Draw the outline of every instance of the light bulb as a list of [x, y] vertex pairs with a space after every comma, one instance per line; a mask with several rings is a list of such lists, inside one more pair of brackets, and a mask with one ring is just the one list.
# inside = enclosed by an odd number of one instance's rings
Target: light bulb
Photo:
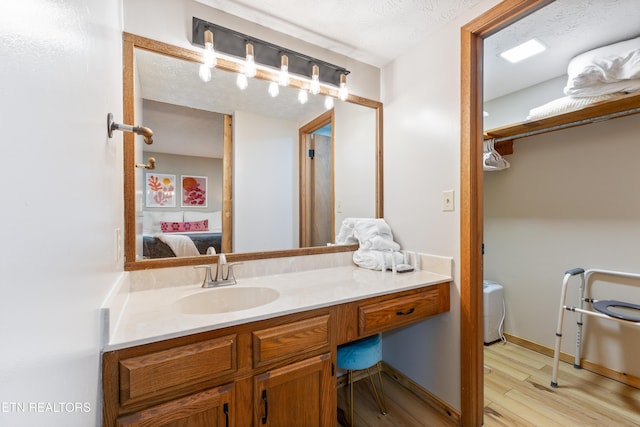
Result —
[[279, 75], [279, 84], [283, 86], [288, 86], [289, 84], [288, 62], [288, 58], [286, 55], [282, 55], [281, 58], [281, 67]]
[[216, 57], [214, 49], [213, 34], [210, 30], [206, 30], [204, 34], [204, 43], [205, 47], [204, 58], [204, 64], [210, 68], [213, 68], [216, 64]]
[[212, 76], [211, 71], [211, 69], [205, 64], [200, 64], [199, 71], [199, 76], [203, 82], [208, 82], [210, 81]]
[[348, 91], [346, 83], [346, 75], [341, 73], [340, 78], [340, 82], [338, 94], [340, 100], [344, 101], [347, 99], [348, 95]]
[[254, 49], [252, 43], [246, 43], [246, 52], [245, 71], [245, 75], [250, 78], [255, 77], [256, 73], [256, 67], [254, 57]]
[[237, 77], [236, 84], [239, 89], [242, 90], [246, 89], [248, 86], [248, 82], [247, 77], [245, 74], [239, 73]]
[[315, 95], [319, 93], [320, 91], [319, 72], [319, 68], [317, 65], [313, 65], [312, 70], [312, 77], [311, 81], [310, 88], [311, 93]]
[[333, 97], [332, 97], [328, 95], [325, 98], [324, 105], [327, 110], [328, 110], [334, 107], [334, 102]]
[[277, 83], [275, 82], [270, 82], [268, 90], [269, 95], [272, 97], [277, 97], [279, 93], [279, 87]]
[[305, 104], [308, 100], [308, 95], [306, 90], [302, 89], [301, 88], [298, 94], [298, 100], [301, 104]]

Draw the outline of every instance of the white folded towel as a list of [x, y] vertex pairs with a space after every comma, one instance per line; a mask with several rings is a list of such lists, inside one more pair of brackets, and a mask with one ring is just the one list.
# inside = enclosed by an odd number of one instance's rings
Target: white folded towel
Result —
[[395, 252], [400, 250], [400, 245], [394, 241], [386, 237], [380, 236], [374, 236], [368, 240], [360, 243], [360, 249], [378, 250], [385, 251], [391, 250]]
[[399, 252], [359, 249], [353, 253], [353, 262], [360, 267], [375, 270], [386, 270], [391, 269], [395, 261], [396, 266], [404, 262], [404, 255]]
[[363, 219], [357, 218], [345, 218], [342, 222], [338, 235], [336, 237], [336, 244], [341, 245], [345, 245], [358, 243], [358, 241], [354, 235], [354, 228], [356, 222]]
[[381, 218], [370, 218], [368, 219], [361, 219], [355, 222], [354, 229], [354, 234], [361, 246], [376, 236], [380, 236], [381, 238], [393, 241], [393, 237], [390, 226]]
[[183, 235], [169, 234], [158, 233], [154, 235], [154, 236], [169, 246], [177, 257], [188, 256], [196, 256], [200, 255], [197, 248], [191, 239], [187, 236]]

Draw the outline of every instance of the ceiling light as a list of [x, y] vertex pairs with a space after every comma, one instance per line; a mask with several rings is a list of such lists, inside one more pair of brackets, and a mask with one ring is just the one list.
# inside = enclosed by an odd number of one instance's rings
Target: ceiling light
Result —
[[315, 63], [312, 67], [312, 76], [311, 80], [310, 89], [311, 93], [315, 95], [319, 93], [320, 91], [319, 72], [319, 68]]
[[253, 45], [249, 42], [247, 42], [246, 45], [245, 69], [245, 75], [248, 77], [255, 77], [256, 73], [256, 67], [254, 57], [254, 49]]
[[348, 95], [348, 91], [346, 83], [346, 74], [341, 74], [340, 77], [339, 89], [338, 94], [340, 100], [344, 101], [347, 99]]
[[281, 66], [279, 76], [279, 84], [283, 86], [288, 86], [289, 84], [288, 62], [288, 58], [287, 55], [282, 55], [281, 58]]
[[204, 33], [204, 43], [205, 47], [204, 58], [204, 64], [210, 68], [213, 68], [216, 64], [216, 57], [214, 49], [213, 32], [207, 29]]
[[269, 95], [272, 97], [277, 97], [279, 93], [279, 87], [278, 83], [274, 82], [270, 82], [268, 90]]
[[528, 41], [521, 44], [501, 53], [500, 52], [500, 56], [505, 59], [512, 63], [516, 63], [533, 56], [546, 50], [546, 47], [542, 43], [535, 39], [532, 39]]

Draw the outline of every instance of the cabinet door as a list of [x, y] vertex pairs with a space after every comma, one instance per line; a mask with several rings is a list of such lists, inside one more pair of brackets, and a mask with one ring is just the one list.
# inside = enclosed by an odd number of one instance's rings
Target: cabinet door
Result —
[[332, 363], [330, 354], [324, 354], [263, 373], [254, 378], [254, 409], [255, 415], [254, 426], [295, 427], [317, 427], [334, 426], [336, 422], [336, 410], [334, 378], [332, 374]]
[[118, 418], [116, 423], [117, 427], [219, 427], [228, 427], [233, 426], [233, 384], [229, 384], [178, 399]]

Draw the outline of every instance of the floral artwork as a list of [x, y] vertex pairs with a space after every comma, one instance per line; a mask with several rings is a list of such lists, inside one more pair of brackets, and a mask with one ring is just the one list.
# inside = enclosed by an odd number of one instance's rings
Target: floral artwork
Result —
[[182, 188], [182, 207], [207, 207], [207, 176], [196, 176], [184, 175], [181, 176]]
[[146, 173], [146, 207], [176, 207], [175, 187], [176, 177], [175, 175], [164, 174]]

